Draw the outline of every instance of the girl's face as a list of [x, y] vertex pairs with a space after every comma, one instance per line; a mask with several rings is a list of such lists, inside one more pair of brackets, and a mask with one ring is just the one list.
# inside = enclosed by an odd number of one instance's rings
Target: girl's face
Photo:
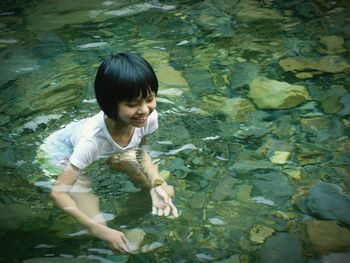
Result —
[[146, 98], [142, 98], [141, 94], [138, 98], [131, 101], [123, 101], [118, 104], [118, 111], [119, 121], [120, 121], [128, 125], [131, 125], [135, 127], [142, 127], [146, 124], [148, 117], [153, 111], [156, 107], [156, 98], [154, 92], [148, 93]]

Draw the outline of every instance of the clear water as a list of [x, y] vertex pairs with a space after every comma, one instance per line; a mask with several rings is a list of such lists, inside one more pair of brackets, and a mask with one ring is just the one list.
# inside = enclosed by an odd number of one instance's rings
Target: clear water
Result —
[[[286, 72], [278, 65], [281, 59], [291, 57], [319, 57], [320, 37], [329, 35], [348, 36], [349, 5], [345, 2], [310, 1], [308, 5], [301, 7], [294, 2], [274, 1], [163, 1], [159, 2], [127, 1], [6, 1], [0, 5], [0, 113], [0, 162], [1, 172], [0, 189], [1, 239], [0, 260], [4, 262], [48, 262], [49, 258], [55, 262], [65, 262], [69, 259], [78, 262], [214, 262], [263, 262], [260, 251], [268, 236], [261, 242], [255, 242], [252, 232], [255, 226], [263, 225], [277, 233], [289, 233], [301, 241], [304, 261], [321, 262], [322, 255], [302, 236], [303, 231], [298, 229], [305, 221], [322, 219], [313, 214], [300, 211], [295, 202], [312, 186], [321, 181], [339, 185], [345, 193], [349, 193], [349, 113], [338, 114], [347, 107], [342, 101], [350, 91], [348, 70], [334, 73], [320, 72], [310, 78], [300, 79], [291, 72]], [[87, 235], [73, 235], [84, 229], [54, 206], [45, 189], [32, 185], [32, 179], [42, 176], [43, 172], [35, 161], [37, 148], [46, 136], [71, 121], [90, 116], [98, 111], [92, 88], [93, 79], [100, 61], [109, 54], [123, 51], [137, 52], [146, 57], [154, 67], [160, 80], [161, 90], [159, 95], [160, 129], [150, 142], [154, 156], [160, 160], [160, 168], [170, 172], [169, 183], [175, 186], [176, 194], [174, 200], [182, 215], [177, 219], [155, 217], [150, 214], [150, 200], [146, 193], [137, 191], [124, 175], [109, 170], [103, 162], [92, 165], [87, 173], [96, 181], [96, 194], [100, 197], [102, 211], [116, 216], [109, 225], [118, 229], [140, 228], [146, 233], [143, 252], [133, 256], [113, 255], [105, 243]], [[261, 110], [257, 108], [235, 117], [233, 112], [223, 106], [227, 99], [240, 97], [252, 101], [248, 96], [250, 83], [258, 74], [276, 80], [306, 86], [313, 100], [288, 110]], [[283, 164], [272, 163], [270, 157], [278, 150], [290, 152], [290, 158]], [[345, 41], [340, 56], [347, 59], [350, 43]], [[327, 116], [317, 124], [302, 126], [307, 120]], [[268, 179], [260, 175], [278, 173], [277, 178]], [[348, 247], [329, 252], [350, 253]], [[338, 102], [326, 107], [332, 98]]]

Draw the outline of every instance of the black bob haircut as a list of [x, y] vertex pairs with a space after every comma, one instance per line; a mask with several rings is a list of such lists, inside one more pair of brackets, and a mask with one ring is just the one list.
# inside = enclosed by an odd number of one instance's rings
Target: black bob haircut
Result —
[[158, 91], [158, 81], [155, 73], [150, 64], [143, 58], [136, 54], [130, 53], [120, 53], [118, 54], [109, 56], [102, 62], [97, 72], [94, 83], [95, 96], [100, 107], [105, 114], [110, 118], [117, 119], [118, 104], [122, 101], [131, 101], [137, 98], [141, 95], [142, 98], [146, 98], [149, 93], [152, 92], [156, 95]]

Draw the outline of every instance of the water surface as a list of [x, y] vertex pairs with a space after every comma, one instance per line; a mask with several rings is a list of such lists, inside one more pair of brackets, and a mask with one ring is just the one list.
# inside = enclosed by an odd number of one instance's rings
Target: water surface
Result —
[[[348, 1], [260, 1], [250, 0], [220, 1], [162, 1], [158, 2], [132, 1], [28, 1], [22, 1], [0, 3], [0, 112], [0, 156], [1, 178], [0, 182], [1, 262], [60, 262], [276, 262], [282, 258], [284, 262], [345, 262], [350, 258], [349, 201], [350, 186], [349, 159], [350, 144], [349, 135], [349, 50], [350, 46], [349, 5]], [[154, 67], [160, 82], [158, 105], [160, 128], [150, 141], [153, 156], [157, 159], [164, 174], [171, 173], [167, 181], [177, 189], [174, 201], [181, 214], [179, 219], [154, 217], [150, 213], [150, 201], [146, 194], [135, 189], [124, 175], [111, 171], [102, 161], [88, 168], [88, 175], [95, 180], [102, 211], [116, 217], [108, 223], [118, 229], [141, 229], [146, 233], [141, 253], [133, 256], [114, 255], [105, 243], [82, 233], [83, 228], [53, 205], [46, 188], [35, 186], [34, 181], [45, 177], [36, 159], [36, 149], [48, 135], [74, 120], [91, 116], [99, 110], [94, 98], [92, 84], [97, 67], [104, 57], [117, 52], [136, 52], [144, 56]], [[297, 103], [285, 107], [272, 105], [274, 98], [285, 94], [280, 91], [273, 95], [265, 95], [266, 107], [251, 95], [252, 82], [261, 77], [304, 87], [307, 94]], [[294, 102], [296, 94], [288, 100]]]

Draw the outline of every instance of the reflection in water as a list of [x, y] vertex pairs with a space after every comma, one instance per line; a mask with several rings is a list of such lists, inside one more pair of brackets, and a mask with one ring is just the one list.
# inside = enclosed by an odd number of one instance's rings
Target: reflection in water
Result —
[[[253, 0], [229, 1], [170, 1], [166, 2], [118, 1], [20, 1], [0, 3], [0, 71], [0, 122], [1, 128], [0, 143], [1, 189], [0, 220], [2, 228], [1, 258], [8, 262], [46, 262], [48, 257], [62, 261], [63, 256], [100, 262], [189, 262], [282, 262], [346, 261], [349, 257], [349, 154], [350, 149], [349, 130], [349, 4], [345, 1], [257, 1]], [[68, 190], [91, 218], [107, 221], [111, 227], [125, 231], [135, 229], [141, 253], [133, 256], [113, 254], [106, 244], [81, 232], [83, 228], [55, 208], [45, 187], [33, 187], [35, 180], [38, 186], [49, 186], [46, 180], [51, 168], [45, 166], [36, 151], [47, 136], [67, 124], [94, 115], [98, 110], [92, 88], [93, 77], [102, 57], [121, 51], [134, 51], [143, 55], [154, 67], [160, 82], [158, 105], [160, 129], [150, 140], [150, 155], [156, 159], [162, 174], [176, 189], [175, 202], [181, 215], [178, 219], [152, 217], [149, 194], [136, 188], [123, 173], [116, 172], [103, 162], [94, 163], [72, 189], [60, 185], [59, 192]], [[90, 190], [88, 180], [94, 187]]]

